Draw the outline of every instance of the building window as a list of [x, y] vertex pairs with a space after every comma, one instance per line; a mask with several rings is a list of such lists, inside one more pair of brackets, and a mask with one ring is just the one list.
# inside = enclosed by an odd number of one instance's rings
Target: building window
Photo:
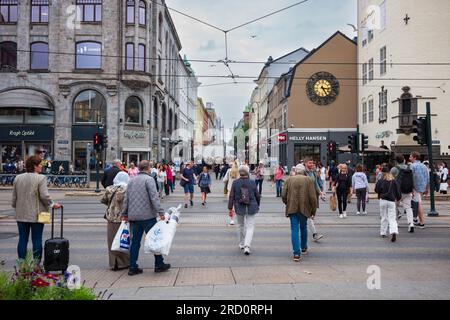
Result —
[[102, 55], [101, 43], [95, 42], [80, 42], [76, 44], [76, 64], [75, 69], [101, 69], [101, 53]]
[[172, 134], [173, 128], [172, 122], [173, 120], [173, 114], [172, 110], [169, 110], [169, 122], [168, 126], [169, 130], [169, 134]]
[[384, 47], [380, 49], [380, 75], [382, 75], [386, 74], [386, 46], [384, 46]]
[[161, 84], [163, 83], [162, 76], [162, 60], [160, 56], [158, 56], [158, 80]]
[[380, 123], [388, 121], [387, 120], [387, 90], [382, 90], [379, 94], [379, 121]]
[[365, 100], [362, 104], [362, 110], [363, 108], [362, 116], [362, 120], [363, 124], [366, 124], [367, 122], [367, 103]]
[[128, 0], [126, 4], [127, 6], [126, 13], [127, 11], [127, 18], [126, 23], [129, 24], [134, 24], [135, 22], [135, 1], [133, 0]]
[[374, 35], [373, 30], [368, 30], [368, 42], [370, 43], [373, 39]]
[[374, 112], [373, 103], [373, 99], [371, 98], [368, 102], [368, 113], [369, 123], [373, 122], [374, 118]]
[[139, 24], [143, 26], [147, 25], [146, 24], [146, 5], [144, 1], [140, 1], [139, 4]]
[[162, 132], [166, 132], [166, 107], [164, 103], [162, 106], [161, 118], [162, 118], [161, 130]]
[[140, 99], [134, 96], [127, 98], [125, 105], [125, 123], [127, 124], [138, 125], [142, 125], [142, 115], [143, 105]]
[[17, 67], [17, 45], [15, 42], [11, 42], [7, 41], [8, 42], [1, 42], [0, 45], [0, 58], [1, 64], [0, 69], [5, 72], [16, 71]]
[[49, 19], [48, 20], [49, 10], [49, 1], [47, 0], [32, 0], [31, 3], [31, 22], [34, 23], [48, 23]]
[[134, 44], [132, 43], [127, 43], [126, 46], [126, 70], [134, 70]]
[[144, 44], [139, 44], [138, 53], [138, 70], [144, 72], [145, 72], [146, 60], [146, 55], [145, 48], [146, 48]]
[[363, 63], [362, 67], [363, 71], [362, 70], [363, 76], [363, 85], [367, 83], [367, 63]]
[[102, 22], [102, 0], [76, 0], [77, 10], [77, 21], [86, 22]]
[[153, 123], [154, 129], [157, 129], [158, 127], [158, 108], [157, 101], [155, 98], [154, 102], [153, 115]]
[[159, 14], [159, 21], [158, 36], [159, 42], [162, 43], [163, 25], [163, 17], [161, 11]]
[[386, 20], [387, 22], [386, 15], [386, 1], [383, 1], [380, 6], [380, 29], [381, 31], [385, 29], [386, 27]]
[[17, 23], [18, 15], [18, 1], [16, 0], [0, 0], [0, 23], [6, 24], [11, 23]]
[[48, 70], [49, 66], [49, 52], [48, 54], [49, 48], [48, 43], [42, 42], [36, 42], [31, 44], [30, 57], [30, 69], [37, 70]]
[[373, 64], [373, 58], [369, 60], [369, 71], [368, 80], [369, 82], [373, 80], [374, 79]]
[[96, 91], [92, 90], [86, 90], [77, 95], [74, 101], [74, 123], [79, 124], [94, 124], [101, 123], [105, 124], [106, 116], [106, 102], [104, 98], [101, 94]]

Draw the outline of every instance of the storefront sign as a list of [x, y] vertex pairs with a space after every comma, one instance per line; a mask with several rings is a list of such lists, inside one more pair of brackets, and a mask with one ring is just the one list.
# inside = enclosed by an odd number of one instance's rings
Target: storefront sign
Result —
[[389, 137], [394, 133], [391, 131], [382, 131], [384, 132], [380, 132], [376, 133], [376, 139], [390, 138]]
[[69, 141], [67, 140], [59, 140], [58, 139], [57, 144], [69, 144]]
[[141, 131], [135, 131], [128, 130], [124, 131], [124, 137], [132, 139], [141, 139], [145, 138], [146, 134], [145, 132]]
[[278, 141], [281, 142], [285, 142], [287, 138], [286, 135], [287, 134], [279, 134], [278, 137]]
[[314, 141], [327, 141], [327, 137], [325, 136], [291, 136], [289, 139], [289, 140], [294, 141], [309, 141], [307, 142]]
[[53, 140], [53, 127], [47, 126], [2, 126], [0, 133], [0, 141], [49, 141]]

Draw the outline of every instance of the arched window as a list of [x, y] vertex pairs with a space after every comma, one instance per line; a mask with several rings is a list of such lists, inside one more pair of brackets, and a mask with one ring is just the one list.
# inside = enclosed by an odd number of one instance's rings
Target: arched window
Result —
[[146, 3], [143, 1], [139, 1], [139, 24], [143, 26], [147, 25], [146, 24]]
[[13, 24], [17, 23], [18, 15], [18, 1], [16, 0], [0, 0], [0, 23], [9, 24]]
[[142, 125], [142, 115], [143, 105], [140, 99], [134, 96], [130, 96], [126, 101], [125, 106], [125, 123], [128, 124], [138, 125]]
[[133, 0], [128, 0], [126, 3], [127, 8], [126, 9], [127, 14], [126, 23], [129, 24], [134, 24], [135, 22], [135, 1]]
[[76, 44], [76, 62], [75, 69], [101, 69], [102, 65], [102, 61], [101, 56], [102, 52], [101, 43], [95, 42], [80, 42]]
[[31, 3], [31, 22], [34, 23], [48, 23], [49, 19], [49, 1], [47, 0], [32, 0]]
[[106, 102], [104, 98], [101, 94], [94, 90], [87, 90], [78, 94], [74, 101], [73, 110], [74, 108], [74, 114], [73, 118], [75, 124], [97, 124], [106, 123]]
[[1, 71], [15, 71], [17, 68], [17, 44], [14, 42], [7, 41], [5, 42], [1, 42], [0, 45], [0, 59], [1, 63], [0, 67]]
[[49, 66], [49, 53], [48, 55], [49, 48], [48, 43], [42, 42], [35, 42], [31, 44], [30, 57], [30, 69], [37, 70], [48, 70]]

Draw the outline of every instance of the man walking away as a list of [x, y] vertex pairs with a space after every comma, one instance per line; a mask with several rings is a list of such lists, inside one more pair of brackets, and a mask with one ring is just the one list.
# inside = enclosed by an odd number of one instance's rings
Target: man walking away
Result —
[[105, 171], [101, 182], [102, 186], [106, 189], [109, 186], [113, 185], [113, 183], [114, 179], [119, 172], [123, 170], [121, 170], [122, 165], [121, 161], [119, 159], [115, 159], [113, 162], [113, 166], [108, 170], [106, 172]]
[[293, 260], [296, 262], [300, 261], [301, 257], [301, 253], [306, 253], [308, 248], [307, 239], [307, 219], [312, 217], [315, 215], [317, 207], [317, 199], [316, 192], [313, 180], [308, 177], [304, 176], [303, 165], [297, 165], [297, 175], [289, 177], [286, 182], [282, 192], [282, 199], [286, 206], [286, 216], [290, 218], [291, 232], [291, 239], [293, 250]]
[[262, 163], [261, 161], [258, 166], [255, 170], [254, 172], [255, 176], [255, 181], [258, 187], [259, 193], [261, 196], [262, 194], [262, 187], [264, 179], [264, 173], [265, 175], [264, 168], [265, 170], [263, 161]]
[[414, 232], [413, 213], [412, 206], [411, 206], [413, 187], [414, 189], [414, 183], [413, 174], [410, 166], [406, 165], [404, 155], [397, 155], [396, 158], [397, 165], [391, 169], [391, 173], [396, 180], [400, 188], [401, 194], [401, 199], [397, 206], [397, 216], [399, 219], [402, 213], [406, 211], [406, 215], [408, 224], [408, 232], [412, 233]]
[[411, 165], [411, 169], [413, 174], [414, 185], [413, 194], [413, 199], [418, 209], [418, 223], [417, 220], [413, 223], [423, 229], [425, 228], [424, 217], [424, 211], [422, 203], [422, 195], [427, 191], [429, 184], [429, 174], [428, 169], [419, 159], [421, 155], [417, 152], [412, 152], [410, 156]]
[[[139, 268], [137, 262], [143, 234], [145, 231], [146, 235], [156, 223], [158, 214], [161, 220], [165, 220], [164, 211], [161, 206], [156, 187], [155, 181], [150, 175], [153, 164], [146, 160], [142, 160], [139, 164], [139, 172], [138, 176], [131, 180], [128, 185], [124, 201], [124, 208], [122, 214], [124, 221], [129, 221], [132, 232], [132, 236], [130, 252], [130, 263], [128, 275], [132, 276], [142, 273], [143, 269]], [[169, 270], [172, 265], [164, 263], [164, 259], [162, 255], [154, 255], [155, 259], [155, 272], [161, 272]]]
[[[316, 192], [317, 202], [317, 210], [319, 207], [319, 197], [321, 197], [324, 201], [325, 197], [325, 192], [323, 192], [323, 186], [321, 186], [320, 181], [319, 183], [320, 178], [316, 173], [314, 160], [310, 157], [306, 157], [304, 160], [304, 165], [301, 165], [300, 169], [303, 168], [303, 173], [304, 175], [309, 177], [313, 180]], [[313, 241], [317, 241], [323, 237], [323, 235], [317, 233], [315, 226], [314, 219], [314, 217], [309, 219], [308, 220], [313, 233]]]

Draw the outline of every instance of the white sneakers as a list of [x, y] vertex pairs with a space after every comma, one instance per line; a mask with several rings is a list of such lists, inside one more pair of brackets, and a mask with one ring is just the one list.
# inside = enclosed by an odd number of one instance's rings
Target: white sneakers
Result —
[[245, 246], [246, 245], [240, 244], [239, 243], [239, 248], [240, 250], [244, 250]]
[[361, 213], [358, 211], [357, 213], [356, 211], [356, 214], [358, 217]]
[[345, 218], [344, 217], [343, 214], [340, 214], [339, 217], [341, 219]]
[[345, 210], [343, 213], [343, 217], [346, 218], [347, 216], [347, 214]]
[[250, 255], [250, 250], [248, 246], [247, 245], [244, 249], [244, 254], [246, 255]]
[[235, 223], [233, 219], [231, 219], [229, 224], [232, 225], [236, 224]]
[[367, 212], [365, 211], [364, 210], [363, 215], [367, 215]]

